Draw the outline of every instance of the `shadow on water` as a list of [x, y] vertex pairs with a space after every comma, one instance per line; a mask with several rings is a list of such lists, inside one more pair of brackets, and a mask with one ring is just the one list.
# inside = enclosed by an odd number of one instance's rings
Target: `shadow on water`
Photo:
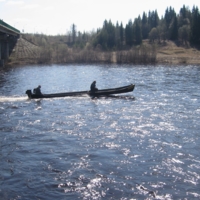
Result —
[[135, 97], [133, 96], [127, 96], [129, 95], [125, 96], [126, 95], [121, 96], [109, 95], [107, 96], [93, 97], [90, 98], [93, 99], [102, 99], [100, 98], [108, 99], [112, 98], [113, 99], [118, 99], [131, 100], [135, 100]]

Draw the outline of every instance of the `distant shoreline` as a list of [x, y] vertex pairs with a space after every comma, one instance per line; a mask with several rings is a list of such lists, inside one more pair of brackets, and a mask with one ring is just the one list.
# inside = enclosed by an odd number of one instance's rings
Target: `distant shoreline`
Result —
[[24, 61], [16, 62], [8, 62], [5, 67], [13, 67], [29, 65], [43, 65], [50, 64], [48, 65], [59, 64], [65, 64], [63, 65], [72, 64], [117, 64], [121, 65], [125, 64], [136, 65], [200, 65], [200, 54], [198, 57], [196, 54], [192, 55], [182, 56], [173, 55], [169, 56], [158, 54], [155, 63], [122, 63], [110, 62], [110, 63], [99, 61], [101, 62], [90, 62], [86, 63], [84, 62], [82, 63], [74, 61], [75, 62], [65, 63], [53, 63], [55, 62], [44, 63], [40, 64], [40, 63]]
[[[36, 65], [51, 64], [106, 64], [121, 64], [144, 65], [162, 65], [160, 64], [167, 65], [200, 65], [200, 51], [197, 49], [189, 47], [185, 47], [177, 46], [173, 41], [168, 41], [163, 44], [157, 45], [156, 48], [156, 53], [152, 54], [152, 60], [151, 58], [151, 49], [147, 52], [147, 56], [150, 56], [147, 60], [144, 54], [144, 61], [142, 56], [138, 57], [133, 54], [136, 52], [131, 53], [132, 50], [127, 50], [124, 56], [134, 56], [130, 57], [125, 63], [123, 58], [119, 61], [116, 60], [122, 55], [118, 55], [124, 51], [101, 52], [97, 52], [92, 50], [83, 52], [86, 54], [80, 54], [84, 59], [84, 55], [89, 56], [88, 55], [92, 57], [92, 54], [96, 54], [95, 55], [96, 60], [76, 60], [76, 52], [69, 55], [72, 57], [74, 56], [74, 59], [64, 62], [59, 62], [51, 61], [47, 60], [46, 62], [39, 62], [39, 60], [32, 58], [15, 58], [12, 54], [6, 66], [11, 67], [38, 64]], [[132, 58], [133, 62], [130, 62]]]

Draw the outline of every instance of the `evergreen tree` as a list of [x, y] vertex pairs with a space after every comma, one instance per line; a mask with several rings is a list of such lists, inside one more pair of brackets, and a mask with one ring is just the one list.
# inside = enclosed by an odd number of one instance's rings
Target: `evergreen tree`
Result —
[[143, 25], [147, 24], [148, 20], [145, 12], [143, 12], [142, 21], [142, 25]]
[[148, 17], [148, 22], [149, 30], [153, 29], [152, 28], [152, 14], [149, 10]]
[[106, 20], [105, 19], [102, 30], [98, 33], [94, 41], [94, 45], [97, 46], [99, 44], [105, 49], [111, 49], [116, 45], [115, 40], [116, 36], [115, 38], [115, 26], [112, 24], [111, 19], [109, 22]]
[[[167, 39], [171, 39], [171, 38], [175, 37], [175, 27], [177, 18], [175, 20], [176, 14], [173, 8], [170, 5], [170, 7], [166, 9], [164, 18], [167, 30], [166, 36], [167, 34]], [[173, 37], [172, 35], [172, 31], [174, 35]], [[177, 29], [178, 31], [178, 26]], [[174, 25], [173, 23], [174, 21]]]
[[120, 45], [120, 27], [118, 21], [117, 21], [115, 29], [115, 43], [118, 48]]
[[169, 28], [170, 25], [172, 21], [176, 15], [176, 14], [173, 8], [170, 6], [171, 7], [166, 9], [164, 18], [166, 23], [167, 28]]
[[150, 12], [149, 10], [148, 23], [150, 27], [150, 29], [151, 29], [158, 26], [159, 22], [159, 18], [158, 15], [157, 10], [155, 11]]
[[178, 38], [178, 24], [176, 15], [175, 15], [172, 22], [171, 21], [170, 30], [170, 39], [173, 40], [177, 40]]
[[180, 16], [184, 17], [182, 18], [187, 18], [187, 9], [184, 4], [183, 6], [180, 10]]
[[131, 46], [133, 45], [133, 37], [134, 39], [133, 34], [133, 25], [132, 20], [129, 20], [129, 21], [125, 28], [125, 37], [126, 45]]
[[103, 28], [99, 35], [98, 39], [98, 43], [96, 44], [100, 44], [103, 48], [103, 49], [107, 49], [107, 45], [108, 35], [106, 30], [104, 29]]
[[103, 28], [98, 30], [97, 33], [97, 34], [93, 41], [93, 44], [95, 47], [99, 45], [104, 49], [107, 49], [107, 45], [108, 35], [106, 29], [108, 25], [108, 23], [106, 19], [103, 24]]
[[115, 45], [116, 44], [115, 41], [115, 27], [112, 23], [110, 19], [108, 25], [106, 29], [108, 36], [107, 45], [109, 49], [112, 49]]
[[76, 29], [76, 25], [74, 24], [73, 23], [71, 28], [72, 36], [72, 43], [75, 44], [77, 32]]
[[68, 46], [69, 45], [71, 45], [71, 32], [68, 32], [67, 39]]
[[140, 19], [136, 19], [134, 25], [135, 23], [135, 44], [138, 45], [142, 43], [142, 35], [141, 24], [141, 20]]
[[183, 43], [187, 44], [188, 41], [192, 39], [190, 39], [191, 35], [191, 23], [192, 19], [191, 17], [191, 13], [189, 9], [190, 8], [185, 7], [185, 5], [182, 5], [184, 6], [180, 9], [179, 18], [179, 28], [178, 35], [179, 33], [179, 38]]
[[200, 15], [199, 11], [197, 7], [193, 7], [192, 14], [192, 18], [191, 33], [191, 43], [193, 44], [200, 45]]
[[154, 27], [157, 27], [159, 23], [159, 17], [157, 11], [158, 10], [155, 10], [154, 15], [154, 25], [153, 23]]
[[185, 7], [185, 5], [180, 9], [179, 18], [179, 27], [186, 25], [190, 25], [190, 24], [192, 20], [192, 15], [189, 9], [190, 8]]
[[84, 32], [82, 35], [82, 41], [85, 42], [87, 41], [87, 39], [85, 31]]
[[159, 25], [157, 28], [159, 36], [159, 40], [161, 40], [165, 41], [167, 38], [167, 33], [168, 31], [166, 26], [165, 19], [163, 18], [161, 18]]
[[79, 30], [78, 33], [77, 42], [80, 44], [82, 41], [82, 34]]
[[124, 37], [124, 30], [122, 22], [121, 21], [120, 28], [120, 45], [123, 45]]
[[147, 39], [148, 37], [149, 30], [148, 25], [148, 20], [146, 15], [144, 11], [143, 13], [142, 20], [142, 37], [143, 39]]

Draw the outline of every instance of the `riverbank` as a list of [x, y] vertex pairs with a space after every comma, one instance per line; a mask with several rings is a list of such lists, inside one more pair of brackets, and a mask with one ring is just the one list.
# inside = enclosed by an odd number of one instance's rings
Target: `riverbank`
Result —
[[200, 65], [200, 52], [198, 49], [189, 47], [177, 46], [174, 42], [170, 41], [169, 41], [164, 45], [162, 45], [158, 46], [156, 60], [158, 64], [171, 64], [176, 65], [181, 64], [196, 65]]
[[[167, 41], [161, 44], [154, 44], [154, 50], [148, 42], [149, 41], [144, 41], [143, 44], [148, 46], [148, 49], [145, 49], [145, 54], [142, 56], [137, 54], [137, 50], [133, 49], [124, 51], [105, 52], [94, 50], [89, 49], [85, 49], [80, 51], [73, 50], [69, 48], [63, 49], [62, 55], [58, 56], [63, 59], [56, 60], [52, 58], [58, 57], [54, 51], [51, 52], [51, 56], [47, 57], [44, 57], [44, 48], [42, 51], [42, 48], [33, 44], [28, 44], [26, 40], [20, 39], [14, 51], [11, 55], [9, 60], [6, 66], [15, 66], [31, 64], [42, 64], [79, 63], [118, 63], [123, 64], [125, 60], [126, 63], [141, 64], [164, 64], [177, 65], [181, 64], [194, 65], [200, 65], [200, 52], [198, 49], [190, 47], [178, 46], [172, 41]], [[148, 59], [143, 62], [143, 57], [145, 60], [148, 56]], [[127, 60], [127, 56], [132, 57]], [[136, 63], [134, 59], [139, 59]], [[18, 48], [23, 47], [24, 48]]]

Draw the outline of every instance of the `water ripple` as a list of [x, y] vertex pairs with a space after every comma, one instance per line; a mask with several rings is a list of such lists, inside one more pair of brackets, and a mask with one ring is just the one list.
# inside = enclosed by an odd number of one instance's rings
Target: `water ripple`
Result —
[[[200, 148], [199, 125], [200, 115], [199, 89], [200, 85], [199, 77], [200, 73], [199, 67], [185, 66], [178, 67], [164, 66], [119, 66], [115, 65], [101, 66], [94, 65], [90, 66], [72, 65], [68, 66], [34, 66], [19, 68], [3, 73], [3, 80], [0, 84], [1, 95], [0, 102], [0, 157], [1, 161], [0, 170], [0, 196], [4, 199], [146, 199], [198, 199], [200, 195], [199, 189], [200, 173], [200, 159], [199, 154]], [[136, 84], [134, 92], [127, 95], [122, 95], [92, 99], [88, 96], [35, 100], [29, 100], [23, 96], [25, 90], [34, 87], [40, 83], [44, 92], [49, 93], [70, 90], [84, 90], [89, 87], [90, 83], [97, 78], [95, 74], [98, 74], [98, 86], [102, 88], [125, 85], [131, 82]], [[78, 76], [80, 81], [74, 84]], [[23, 79], [28, 75], [29, 79]], [[24, 88], [25, 84], [28, 88]]]

